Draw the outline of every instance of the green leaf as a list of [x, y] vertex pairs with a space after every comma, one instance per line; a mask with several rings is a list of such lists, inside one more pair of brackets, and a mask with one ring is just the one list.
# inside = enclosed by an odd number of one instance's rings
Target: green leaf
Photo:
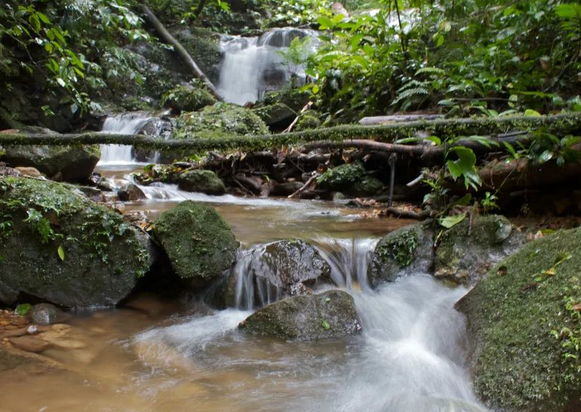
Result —
[[62, 246], [60, 244], [57, 249], [57, 252], [59, 257], [63, 262], [65, 259], [65, 252]]
[[536, 111], [531, 109], [527, 109], [524, 114], [526, 115], [524, 116], [539, 117], [542, 115], [540, 113]]
[[453, 227], [461, 222], [466, 218], [466, 214], [459, 214], [461, 215], [449, 216], [443, 218], [439, 218], [438, 221], [440, 225], [448, 229], [452, 228]]
[[329, 330], [331, 327], [329, 323], [325, 320], [322, 320], [322, 326], [325, 330]]
[[575, 4], [561, 4], [556, 7], [555, 11], [557, 15], [558, 16], [562, 18], [575, 18], [579, 15], [581, 14], [581, 8], [579, 5]]
[[31, 308], [32, 306], [31, 304], [27, 303], [23, 304], [21, 304], [16, 307], [14, 313], [19, 316], [26, 316]]

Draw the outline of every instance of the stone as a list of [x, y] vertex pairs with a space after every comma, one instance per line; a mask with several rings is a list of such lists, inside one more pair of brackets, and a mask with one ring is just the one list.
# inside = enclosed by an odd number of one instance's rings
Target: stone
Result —
[[86, 181], [93, 171], [100, 158], [100, 150], [98, 145], [81, 145], [77, 146], [7, 146], [2, 160], [14, 167], [33, 167], [50, 178], [57, 176], [63, 181], [72, 182], [79, 182]]
[[163, 96], [161, 104], [165, 107], [172, 109], [172, 112], [179, 113], [183, 111], [188, 112], [200, 110], [207, 106], [213, 105], [216, 101], [215, 97], [200, 83], [197, 82], [193, 84], [183, 85], [179, 85], [169, 91]]
[[507, 412], [569, 412], [578, 411], [581, 404], [581, 377], [578, 370], [579, 363], [574, 357], [581, 354], [573, 342], [581, 337], [578, 312], [574, 302], [581, 302], [579, 271], [581, 264], [581, 228], [554, 233], [527, 244], [514, 254], [498, 263], [466, 296], [457, 303], [456, 308], [466, 315], [468, 328], [470, 369], [476, 394], [492, 410], [501, 410]]
[[399, 276], [405, 276], [417, 273], [431, 273], [434, 262], [434, 233], [427, 225], [419, 224], [414, 224], [391, 232], [379, 241], [375, 248], [369, 269], [369, 277], [371, 285], [375, 287], [385, 282], [395, 281]]
[[222, 180], [217, 176], [215, 172], [208, 170], [190, 170], [178, 175], [176, 179], [179, 189], [190, 192], [198, 192], [210, 195], [222, 195], [226, 193], [226, 188]]
[[362, 163], [345, 164], [329, 169], [316, 179], [320, 189], [335, 191], [339, 191], [347, 195], [356, 197], [361, 196], [371, 196], [375, 195], [382, 190], [383, 186], [382, 182], [367, 173]]
[[16, 348], [27, 352], [38, 353], [42, 352], [48, 348], [50, 344], [37, 337], [33, 336], [21, 336], [9, 338], [10, 343]]
[[148, 269], [148, 253], [138, 237], [136, 228], [126, 222], [118, 212], [98, 204], [75, 192], [65, 185], [48, 181], [15, 177], [0, 178], [0, 220], [12, 222], [10, 229], [1, 233], [0, 254], [0, 298], [3, 304], [12, 305], [23, 295], [64, 307], [112, 306], [118, 303], [132, 291], [139, 277], [143, 276]]
[[331, 290], [321, 294], [297, 296], [292, 297], [276, 302], [258, 310], [239, 325], [240, 329], [250, 334], [296, 341], [308, 341], [339, 338], [360, 333], [361, 327], [352, 296], [346, 292], [337, 290]]
[[37, 178], [44, 178], [44, 177], [36, 168], [32, 167], [17, 167], [15, 168], [20, 174], [20, 176], [32, 177]]
[[202, 287], [213, 281], [223, 277], [223, 273], [233, 265], [238, 244], [230, 227], [218, 213], [211, 207], [190, 201], [183, 201], [171, 210], [162, 213], [153, 226], [152, 231], [155, 238], [159, 243], [167, 255], [176, 274], [181, 278], [188, 281], [193, 287]]
[[297, 113], [285, 104], [280, 102], [271, 105], [255, 108], [254, 111], [272, 130], [281, 130], [285, 129], [294, 121], [297, 116]]
[[124, 185], [118, 190], [117, 195], [120, 201], [128, 201], [133, 202], [139, 200], [147, 198], [145, 194], [136, 184], [129, 183]]
[[526, 241], [525, 236], [515, 229], [505, 216], [493, 215], [487, 216], [476, 216], [473, 220], [470, 228], [470, 220], [467, 218], [450, 229], [443, 232], [439, 237], [435, 253], [435, 270], [434, 274], [437, 278], [451, 280], [457, 283], [468, 284], [473, 284], [485, 276], [489, 269], [504, 258], [516, 252]]
[[29, 311], [28, 315], [31, 321], [36, 324], [41, 325], [51, 325], [51, 324], [64, 322], [70, 318], [70, 315], [66, 314], [54, 305], [46, 303], [42, 303], [34, 305]]

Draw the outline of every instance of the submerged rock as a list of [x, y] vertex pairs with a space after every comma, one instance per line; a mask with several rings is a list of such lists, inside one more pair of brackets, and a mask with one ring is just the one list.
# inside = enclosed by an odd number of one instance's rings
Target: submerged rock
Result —
[[44, 303], [34, 305], [29, 311], [28, 315], [31, 321], [36, 324], [41, 325], [48, 325], [56, 323], [60, 323], [68, 320], [69, 316], [52, 304]]
[[507, 412], [571, 412], [581, 410], [581, 376], [579, 372], [579, 358], [581, 354], [578, 344], [581, 334], [579, 315], [581, 308], [581, 282], [578, 274], [581, 263], [581, 228], [556, 233], [525, 245], [521, 250], [501, 262], [457, 304], [457, 308], [467, 316], [471, 347], [471, 367], [476, 394], [493, 410], [501, 410]]
[[89, 178], [100, 158], [100, 151], [98, 145], [80, 145], [77, 146], [7, 146], [2, 160], [14, 167], [33, 167], [50, 178], [71, 182], [78, 182], [85, 181]]
[[211, 195], [222, 195], [226, 193], [226, 188], [222, 180], [217, 176], [215, 172], [208, 170], [190, 170], [178, 175], [175, 180], [178, 184], [179, 189], [190, 192], [199, 192]]
[[332, 290], [321, 294], [315, 295], [295, 296], [276, 302], [257, 311], [240, 324], [239, 328], [251, 334], [274, 337], [289, 340], [307, 341], [338, 338], [356, 334], [361, 331], [360, 321], [355, 308], [353, 297], [344, 291]]
[[167, 254], [174, 270], [180, 278], [187, 280], [195, 287], [203, 286], [223, 276], [223, 272], [231, 267], [234, 262], [238, 244], [230, 227], [218, 213], [213, 208], [190, 201], [184, 201], [171, 210], [164, 212], [154, 224], [153, 229], [153, 234]]
[[18, 301], [21, 295], [31, 297], [67, 307], [107, 306], [116, 304], [127, 296], [135, 286], [138, 277], [143, 276], [147, 270], [148, 253], [137, 236], [137, 229], [125, 222], [120, 214], [106, 207], [99, 205], [61, 184], [27, 178], [5, 177], [0, 180], [0, 221], [4, 223], [0, 228], [0, 300], [4, 303], [10, 305]]
[[317, 180], [318, 186], [322, 189], [335, 191], [339, 191], [350, 196], [372, 196], [378, 193], [383, 187], [382, 182], [368, 174], [368, 173], [360, 163], [354, 163], [352, 164], [344, 164], [328, 170], [321, 175]]
[[372, 259], [369, 272], [370, 283], [375, 287], [384, 282], [393, 281], [398, 277], [416, 273], [431, 273], [434, 262], [434, 247], [433, 242], [434, 236], [433, 232], [427, 225], [419, 224], [407, 226], [390, 233], [380, 240], [376, 246]]
[[436, 249], [435, 260], [435, 277], [452, 280], [459, 283], [472, 283], [484, 277], [488, 270], [501, 260], [517, 251], [525, 243], [525, 236], [513, 228], [511, 223], [502, 215], [476, 216], [471, 225], [468, 218], [440, 235]]

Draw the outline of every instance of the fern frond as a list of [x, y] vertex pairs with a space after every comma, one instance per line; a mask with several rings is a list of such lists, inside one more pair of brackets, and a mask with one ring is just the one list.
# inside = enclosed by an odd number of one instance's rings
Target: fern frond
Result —
[[443, 75], [446, 74], [446, 71], [442, 69], [434, 67], [426, 67], [418, 70], [415, 74], [416, 76], [420, 74], [439, 74]]
[[415, 88], [406, 90], [399, 94], [399, 95], [392, 103], [392, 105], [395, 105], [405, 99], [408, 99], [413, 98], [420, 95], [425, 95], [429, 94], [429, 91], [424, 87], [419, 87]]

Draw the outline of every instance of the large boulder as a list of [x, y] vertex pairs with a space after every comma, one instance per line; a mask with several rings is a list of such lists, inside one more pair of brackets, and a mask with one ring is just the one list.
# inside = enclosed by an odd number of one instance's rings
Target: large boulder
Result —
[[416, 273], [431, 273], [434, 262], [434, 232], [426, 225], [418, 224], [401, 228], [390, 233], [380, 240], [375, 248], [369, 270], [369, 277], [371, 285], [375, 287], [384, 282], [394, 281], [398, 276], [404, 276]]
[[317, 179], [318, 186], [322, 189], [336, 191], [352, 196], [372, 196], [378, 193], [383, 187], [383, 183], [376, 178], [368, 174], [362, 164], [358, 163], [344, 164], [326, 171], [320, 176]]
[[284, 103], [279, 102], [274, 104], [256, 108], [253, 110], [272, 130], [281, 130], [285, 129], [294, 121], [298, 114]]
[[353, 298], [346, 291], [332, 290], [321, 294], [315, 295], [294, 296], [274, 303], [258, 310], [239, 325], [239, 328], [253, 335], [267, 336], [289, 340], [306, 341], [337, 338], [356, 334], [361, 331], [360, 321], [356, 311]]
[[50, 178], [71, 182], [79, 182], [88, 180], [100, 158], [100, 150], [98, 145], [79, 145], [77, 146], [8, 146], [4, 149], [5, 155], [1, 158], [9, 165], [15, 167], [20, 166], [29, 167], [33, 167]]
[[171, 210], [162, 213], [153, 226], [153, 234], [166, 253], [176, 274], [194, 287], [202, 287], [213, 281], [221, 278], [226, 270], [230, 268], [234, 262], [238, 245], [230, 227], [214, 209], [208, 206], [188, 201], [184, 201]]
[[202, 109], [207, 106], [215, 104], [217, 99], [199, 82], [192, 82], [191, 84], [185, 85], [179, 85], [167, 92], [163, 97], [161, 102], [164, 107], [171, 108], [173, 112], [180, 113], [183, 111], [194, 111]]
[[525, 243], [525, 236], [514, 228], [508, 219], [500, 215], [476, 216], [472, 222], [467, 218], [439, 236], [435, 254], [435, 274], [437, 278], [453, 280], [458, 283], [472, 284], [483, 277], [491, 267], [501, 260], [517, 251]]
[[138, 230], [124, 221], [121, 215], [111, 209], [97, 204], [65, 185], [47, 181], [15, 177], [0, 178], [0, 299], [2, 303], [10, 305], [20, 300], [29, 298], [46, 301], [65, 307], [109, 306], [117, 304], [132, 291], [138, 278], [144, 275], [148, 268], [148, 253], [139, 236]]
[[264, 135], [269, 133], [269, 129], [262, 119], [255, 114], [252, 110], [232, 104], [222, 103], [216, 103], [215, 105], [205, 107], [202, 111], [184, 113], [178, 118], [176, 126], [172, 133], [172, 138], [183, 139], [198, 137], [215, 138], [227, 135]]
[[208, 170], [190, 170], [178, 175], [175, 180], [178, 184], [179, 189], [190, 192], [199, 192], [211, 195], [222, 195], [226, 192], [226, 188], [222, 180], [217, 176], [215, 172]]
[[457, 304], [457, 308], [467, 316], [469, 334], [471, 342], [471, 366], [476, 394], [493, 410], [501, 410], [507, 412], [571, 412], [581, 410], [581, 389], [580, 357], [581, 325], [579, 315], [581, 311], [581, 283], [579, 275], [581, 264], [581, 228], [556, 233], [525, 245], [521, 250], [501, 262]]

